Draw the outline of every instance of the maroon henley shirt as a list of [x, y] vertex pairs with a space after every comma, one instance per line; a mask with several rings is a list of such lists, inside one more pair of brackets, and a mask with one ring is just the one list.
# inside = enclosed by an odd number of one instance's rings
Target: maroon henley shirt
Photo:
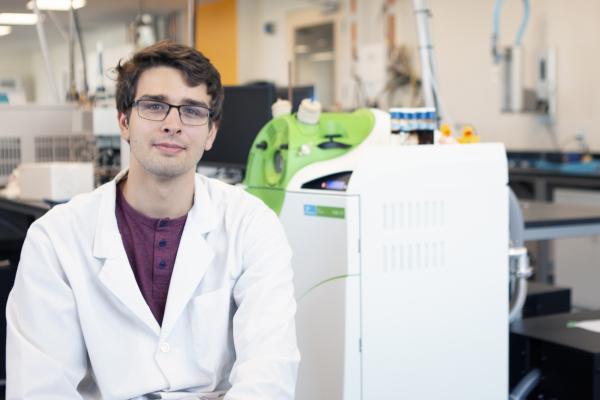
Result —
[[187, 219], [187, 215], [173, 219], [165, 218], [156, 219], [148, 217], [137, 211], [127, 202], [118, 184], [117, 186], [116, 207], [116, 219], [126, 253], [142, 295], [159, 324], [161, 326], [164, 314], [171, 277], [181, 236]]

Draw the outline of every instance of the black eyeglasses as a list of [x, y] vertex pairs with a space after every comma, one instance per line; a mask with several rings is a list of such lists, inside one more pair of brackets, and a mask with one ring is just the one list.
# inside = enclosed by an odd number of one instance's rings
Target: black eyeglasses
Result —
[[197, 126], [201, 126], [207, 124], [213, 112], [207, 107], [199, 105], [176, 105], [154, 100], [135, 100], [132, 106], [137, 108], [138, 116], [144, 119], [155, 121], [164, 121], [172, 108], [178, 109], [177, 110], [182, 123], [186, 125]]

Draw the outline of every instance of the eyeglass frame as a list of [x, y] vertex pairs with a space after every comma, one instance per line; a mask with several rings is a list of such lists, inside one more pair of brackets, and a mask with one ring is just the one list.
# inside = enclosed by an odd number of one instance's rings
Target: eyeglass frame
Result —
[[[133, 101], [131, 108], [137, 108], [137, 113], [139, 117], [146, 120], [159, 122], [165, 120], [169, 114], [172, 108], [177, 109], [178, 115], [180, 120], [182, 124], [189, 126], [204, 126], [211, 123], [211, 118], [214, 114], [213, 110], [203, 105], [197, 104], [188, 104], [174, 105], [163, 101], [150, 99], [146, 99], [142, 98]], [[208, 114], [207, 123], [197, 125], [193, 124], [184, 123], [181, 113], [181, 107], [199, 107], [207, 110]], [[169, 107], [167, 111], [162, 119], [151, 119], [141, 116], [139, 110], [139, 103], [144, 101], [164, 104]]]

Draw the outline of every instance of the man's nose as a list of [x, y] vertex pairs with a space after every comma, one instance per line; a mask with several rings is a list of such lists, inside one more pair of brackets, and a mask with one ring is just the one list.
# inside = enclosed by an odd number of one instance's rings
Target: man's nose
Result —
[[182, 129], [182, 123], [179, 114], [178, 109], [173, 107], [169, 111], [166, 117], [163, 121], [162, 130], [164, 133], [172, 135], [181, 133]]

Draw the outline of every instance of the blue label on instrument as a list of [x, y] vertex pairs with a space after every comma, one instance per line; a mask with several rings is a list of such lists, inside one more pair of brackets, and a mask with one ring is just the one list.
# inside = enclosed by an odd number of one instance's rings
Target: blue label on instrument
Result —
[[305, 204], [304, 207], [304, 215], [311, 216], [316, 216], [317, 214], [317, 209], [316, 205]]

